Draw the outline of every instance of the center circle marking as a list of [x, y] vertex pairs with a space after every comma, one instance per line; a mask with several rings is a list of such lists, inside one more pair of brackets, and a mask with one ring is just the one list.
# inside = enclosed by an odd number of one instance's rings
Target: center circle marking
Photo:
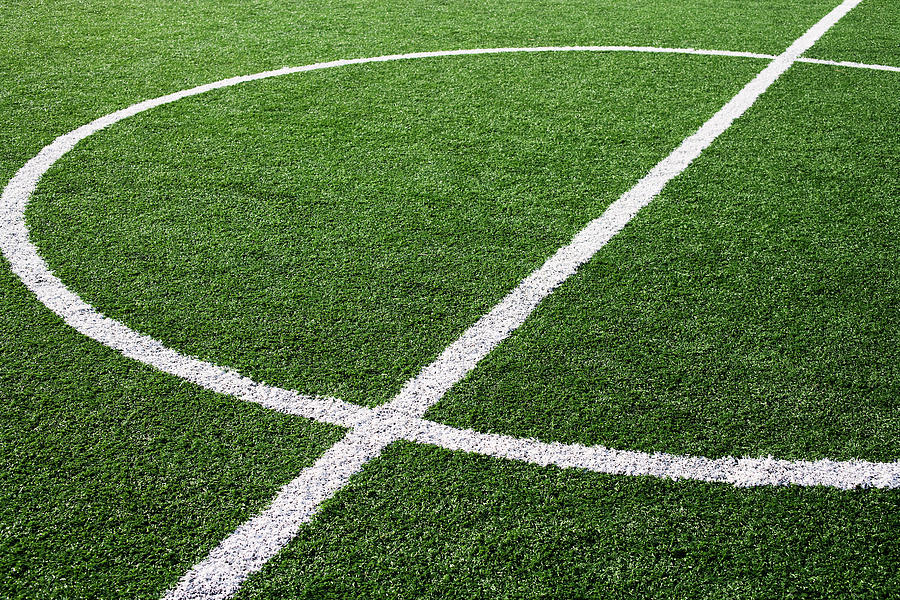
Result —
[[[770, 458], [717, 458], [617, 450], [596, 446], [553, 443], [457, 428], [394, 411], [385, 407], [373, 409], [326, 397], [311, 396], [256, 382], [232, 370], [179, 353], [117, 321], [104, 316], [69, 289], [54, 275], [30, 239], [23, 212], [42, 175], [81, 140], [119, 121], [155, 107], [220, 88], [288, 74], [359, 64], [460, 55], [550, 52], [635, 52], [724, 56], [772, 60], [772, 55], [731, 51], [619, 46], [549, 46], [545, 47], [477, 49], [423, 52], [331, 61], [274, 70], [221, 80], [145, 101], [106, 115], [59, 137], [28, 161], [7, 184], [0, 198], [0, 248], [15, 273], [43, 304], [80, 332], [128, 357], [211, 390], [255, 403], [274, 410], [354, 429], [382, 422], [401, 439], [480, 454], [519, 460], [541, 465], [581, 468], [606, 473], [693, 479], [744, 485], [827, 485], [840, 488], [865, 487], [900, 488], [900, 460], [893, 463], [858, 461], [792, 461]], [[800, 59], [804, 62], [894, 71], [900, 68]]]

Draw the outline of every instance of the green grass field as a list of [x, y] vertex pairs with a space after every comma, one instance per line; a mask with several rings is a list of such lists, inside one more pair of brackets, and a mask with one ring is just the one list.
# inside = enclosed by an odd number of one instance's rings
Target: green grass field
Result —
[[[23, 215], [31, 240], [61, 283], [101, 313], [173, 349], [271, 386], [349, 402], [358, 415], [388, 414], [405, 385], [583, 228], [605, 211], [834, 8], [841, 0], [646, 0], [323, 3], [93, 0], [13, 2], [0, 9], [0, 188], [56, 137], [132, 104], [226, 78], [324, 61], [455, 49], [590, 46], [689, 48], [770, 55], [759, 57], [637, 51], [541, 52], [449, 56], [349, 65], [240, 83], [143, 111], [83, 139], [40, 179]], [[873, 463], [896, 474], [883, 486], [737, 484], [559, 467], [555, 461], [511, 460], [395, 436], [319, 500], [279, 552], [227, 594], [239, 598], [895, 598], [900, 596], [900, 192], [900, 9], [895, 0], [861, 0], [802, 55], [861, 67], [796, 61], [645, 208], [472, 369], [426, 407], [425, 419], [471, 433], [676, 456]], [[284, 485], [318, 468], [349, 428], [272, 410], [155, 369], [74, 330], [20, 279], [9, 255], [0, 272], [0, 598], [160, 598], [245, 522], [266, 510]], [[0, 218], [0, 240], [14, 238]]]

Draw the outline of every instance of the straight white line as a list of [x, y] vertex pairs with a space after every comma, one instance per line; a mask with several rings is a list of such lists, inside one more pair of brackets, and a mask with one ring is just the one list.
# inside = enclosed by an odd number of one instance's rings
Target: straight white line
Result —
[[193, 567], [164, 598], [171, 599], [194, 599], [221, 600], [232, 596], [249, 574], [259, 570], [273, 556], [292, 540], [302, 524], [310, 519], [322, 502], [334, 495], [369, 460], [379, 455], [383, 448], [396, 438], [363, 426], [351, 431], [298, 477], [282, 488], [268, 508], [242, 525], [211, 551], [207, 558]]
[[[679, 174], [706, 148], [755, 102], [758, 97], [831, 27], [862, 0], [845, 0], [777, 57], [716, 114], [649, 173], [540, 268], [530, 275], [493, 309], [469, 329], [418, 375], [408, 382], [391, 402], [378, 411], [378, 415], [400, 412], [419, 418], [497, 345], [519, 327], [539, 303], [589, 259], [663, 189], [666, 183]], [[319, 504], [309, 504], [309, 497], [321, 502], [335, 494], [366, 462], [380, 453], [367, 438], [374, 433], [384, 445], [399, 437], [379, 419], [350, 433], [321, 459], [282, 490], [276, 498], [280, 506], [296, 502], [303, 507], [299, 516], [292, 513], [283, 519], [266, 511], [264, 527], [251, 527], [249, 534], [242, 534], [243, 526], [212, 552], [209, 557], [189, 572], [166, 597], [170, 599], [203, 598], [227, 598], [234, 594], [246, 578], [275, 554], [295, 536], [301, 524], [311, 518]], [[356, 434], [371, 427], [372, 431], [365, 437]], [[322, 485], [311, 490], [308, 485]], [[340, 446], [340, 453], [331, 452]]]
[[801, 57], [798, 62], [845, 67], [896, 72], [900, 72], [900, 67], [895, 66], [872, 64], [866, 64], [848, 61], [836, 61], [817, 59], [813, 58]]
[[405, 385], [391, 403], [393, 408], [415, 416], [423, 416], [429, 407], [438, 402], [449, 389], [474, 369], [481, 360], [523, 323], [540, 302], [572, 275], [615, 235], [675, 177], [679, 174], [740, 116], [746, 112], [763, 92], [773, 83], [832, 26], [862, 0], [846, 0], [776, 58], [720, 110], [634, 186], [577, 234], [570, 244], [562, 248], [522, 282], [488, 313], [467, 330], [436, 359]]

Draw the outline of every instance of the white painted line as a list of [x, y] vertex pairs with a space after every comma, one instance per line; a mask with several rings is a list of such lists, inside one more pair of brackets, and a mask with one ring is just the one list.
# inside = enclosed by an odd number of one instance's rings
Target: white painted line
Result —
[[539, 268], [525, 279], [488, 313], [467, 330], [436, 359], [405, 385], [391, 403], [392, 408], [420, 417], [455, 384], [472, 371], [479, 362], [523, 323], [542, 300], [572, 275], [615, 235], [675, 177], [679, 174], [740, 116], [745, 113], [761, 94], [772, 84], [835, 23], [862, 0], [845, 0], [777, 57], [695, 133], [687, 138], [633, 187], [612, 204], [605, 212], [582, 229], [568, 245], [560, 249]]
[[191, 569], [164, 598], [171, 600], [190, 599], [226, 599], [235, 593], [249, 574], [258, 570], [295, 536], [301, 524], [309, 520], [323, 502], [333, 496], [369, 460], [379, 455], [383, 448], [396, 439], [366, 426], [351, 431], [298, 477], [283, 487], [268, 508], [240, 526], [211, 551], [208, 557]]
[[563, 468], [575, 468], [615, 475], [650, 476], [677, 480], [682, 479], [732, 484], [739, 487], [796, 485], [807, 486], [824, 486], [846, 489], [859, 487], [874, 488], [900, 488], [900, 461], [892, 463], [878, 463], [866, 461], [832, 461], [827, 459], [815, 461], [725, 457], [714, 459], [702, 457], [617, 450], [599, 446], [553, 443], [460, 429], [422, 419], [411, 419], [405, 426], [403, 438], [415, 442], [429, 444], [448, 449], [543, 465], [553, 465]]
[[866, 64], [848, 61], [834, 61], [802, 57], [797, 60], [800, 62], [816, 64], [865, 69], [898, 72], [900, 72], [900, 67], [884, 65], [870, 64]]

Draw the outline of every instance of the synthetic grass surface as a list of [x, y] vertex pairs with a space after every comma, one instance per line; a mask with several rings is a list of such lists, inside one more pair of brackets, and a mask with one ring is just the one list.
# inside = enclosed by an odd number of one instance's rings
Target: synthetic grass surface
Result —
[[686, 598], [891, 598], [900, 593], [900, 577], [895, 566], [900, 547], [895, 533], [900, 524], [899, 495], [867, 491], [845, 492], [812, 488], [745, 488], [639, 477], [607, 476], [477, 457], [398, 442], [368, 466], [279, 556], [249, 581], [237, 598]]
[[0, 45], [0, 112], [5, 116], [0, 125], [0, 167], [4, 182], [26, 160], [55, 137], [95, 118], [142, 100], [231, 76], [321, 60], [452, 48], [584, 44], [621, 44], [711, 48], [778, 53], [834, 6], [827, 0], [706, 1], [572, 2], [472, 2], [461, 0], [435, 5], [421, 1], [308, 3], [271, 1], [113, 1], [47, 0], [36, 2], [9, 2], [0, 13], [3, 41]]
[[894, 460], [900, 453], [900, 279], [900, 214], [896, 148], [900, 79], [894, 74], [800, 64], [792, 68], [759, 102], [577, 275], [546, 301], [515, 336], [489, 356], [469, 379], [456, 386], [427, 416], [455, 425], [547, 440], [607, 445], [616, 448], [720, 456]]
[[206, 391], [119, 356], [58, 322], [58, 318], [36, 303], [8, 271], [0, 274], [6, 305], [15, 309], [0, 311], [3, 401], [0, 406], [0, 565], [0, 598], [154, 598], [243, 521], [265, 507], [278, 489], [340, 438], [340, 429], [283, 415]]
[[519, 282], [691, 133], [761, 68], [757, 61], [717, 57], [615, 53], [549, 53], [541, 55], [463, 56], [348, 67], [257, 82], [154, 110], [88, 139], [46, 176], [27, 211], [31, 235], [63, 282], [104, 313], [183, 352], [232, 367], [252, 378], [300, 391], [371, 404], [386, 400]]
[[894, 0], [865, 0], [845, 17], [838, 26], [830, 31], [808, 52], [807, 56], [820, 59], [877, 64], [900, 67], [900, 13]]
[[[675, 595], [681, 589], [712, 596], [897, 596], [896, 492], [847, 492], [801, 489], [736, 490], [725, 486], [600, 476], [535, 467], [399, 446], [330, 504], [287, 555], [295, 557], [266, 570], [249, 585], [256, 597], [276, 597], [291, 589], [405, 594], [514, 595], [570, 596], [569, 591], [605, 592], [569, 575], [593, 574], [610, 589]], [[337, 430], [286, 418], [210, 394], [125, 359], [65, 327], [7, 271], [0, 278], [0, 477], [0, 598], [156, 597], [333, 440]], [[448, 48], [561, 44], [645, 44], [778, 53], [833, 7], [837, 1], [457, 2], [435, 6], [425, 3], [113, 2], [14, 2], [0, 9], [0, 174], [3, 182], [52, 138], [111, 111], [151, 97], [230, 76], [329, 59]], [[866, 0], [809, 53], [818, 58], [896, 63], [896, 6], [887, 0]], [[299, 559], [319, 561], [329, 578], [301, 566]], [[846, 108], [849, 120], [860, 114], [858, 102]], [[500, 547], [506, 530], [517, 547]], [[540, 553], [540, 561], [529, 559], [528, 548]]]

